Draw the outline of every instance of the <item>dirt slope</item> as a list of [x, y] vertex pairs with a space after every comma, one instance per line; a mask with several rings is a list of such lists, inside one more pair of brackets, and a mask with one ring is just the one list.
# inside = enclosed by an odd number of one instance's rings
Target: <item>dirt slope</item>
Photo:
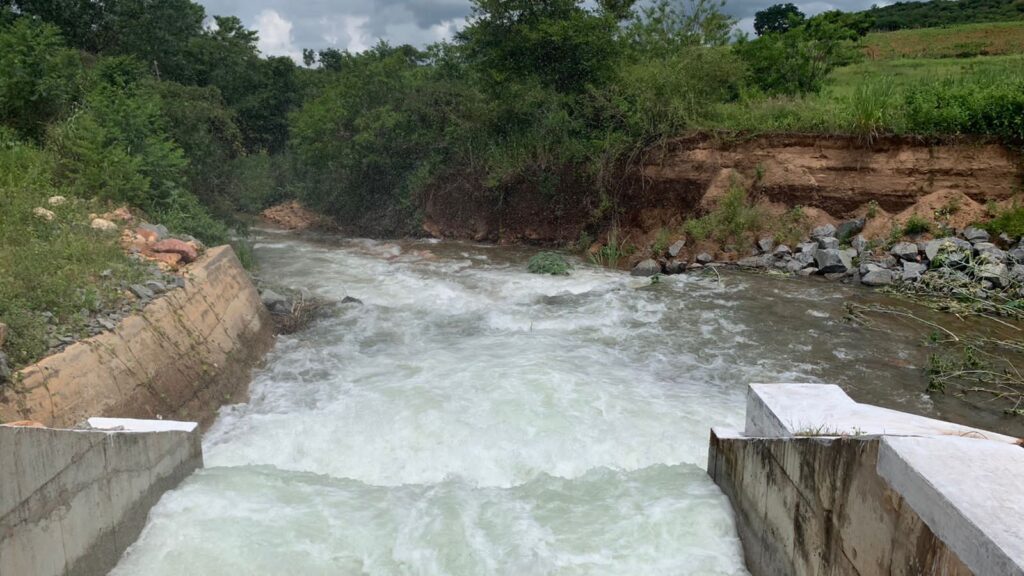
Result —
[[[805, 135], [778, 135], [728, 141], [703, 135], [675, 140], [648, 160], [617, 198], [620, 226], [640, 236], [662, 227], [675, 226], [709, 208], [733, 181], [743, 184], [757, 197], [773, 204], [818, 209], [822, 219], [840, 219], [862, 213], [873, 200], [886, 214], [902, 214], [931, 194], [963, 196], [977, 204], [1006, 201], [1021, 190], [1021, 157], [1001, 145], [973, 143], [930, 145], [907, 138], [881, 138], [867, 146], [853, 137]], [[597, 191], [573, 185], [571, 173], [562, 178], [556, 192], [526, 183], [500, 195], [453, 179], [435, 188], [422, 199], [423, 229], [432, 236], [497, 241], [526, 241], [538, 243], [560, 243], [576, 241], [582, 231], [601, 225], [594, 215], [601, 203]]]

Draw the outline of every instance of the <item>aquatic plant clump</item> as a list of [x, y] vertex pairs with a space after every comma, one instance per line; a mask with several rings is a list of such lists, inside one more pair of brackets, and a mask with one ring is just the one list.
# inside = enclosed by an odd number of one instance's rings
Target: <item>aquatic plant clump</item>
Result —
[[531, 258], [528, 263], [528, 272], [536, 274], [561, 275], [569, 275], [572, 267], [566, 259], [560, 254], [553, 252], [540, 252]]

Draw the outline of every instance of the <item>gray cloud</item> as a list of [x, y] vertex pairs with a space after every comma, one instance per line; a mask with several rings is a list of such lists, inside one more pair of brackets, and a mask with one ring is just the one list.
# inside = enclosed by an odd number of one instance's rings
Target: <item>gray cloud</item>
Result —
[[[332, 47], [357, 51], [369, 47], [381, 38], [395, 44], [410, 44], [421, 46], [450, 37], [464, 22], [470, 11], [470, 0], [249, 0], [200, 0], [209, 15], [237, 15], [246, 26], [260, 31], [262, 51], [267, 54], [298, 56], [303, 48], [319, 49]], [[775, 3], [775, 0], [730, 0], [724, 9], [740, 21], [740, 29], [751, 30], [755, 12]], [[832, 9], [851, 11], [868, 8], [873, 0], [834, 0], [830, 1], [795, 2], [805, 13], [813, 14]]]

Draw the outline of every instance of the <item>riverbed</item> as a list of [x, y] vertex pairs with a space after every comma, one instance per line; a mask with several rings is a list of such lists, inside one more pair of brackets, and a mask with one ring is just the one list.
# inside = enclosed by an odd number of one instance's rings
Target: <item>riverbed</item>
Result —
[[340, 304], [306, 331], [282, 338], [254, 378], [248, 403], [225, 407], [204, 440], [206, 468], [163, 497], [138, 542], [123, 557], [114, 575], [359, 574], [560, 574], [655, 574], [746, 575], [730, 505], [704, 472], [710, 426], [742, 428], [747, 382], [828, 382], [843, 385], [854, 398], [929, 415], [986, 424], [948, 400], [927, 395], [922, 368], [927, 356], [920, 327], [890, 317], [873, 330], [843, 322], [844, 301], [885, 302], [871, 291], [828, 283], [731, 273], [669, 276], [656, 283], [578, 261], [570, 277], [537, 276], [525, 272], [531, 250], [435, 241], [386, 242], [263, 232], [255, 249], [261, 276], [269, 282], [305, 289], [336, 303], [349, 295], [362, 303]]

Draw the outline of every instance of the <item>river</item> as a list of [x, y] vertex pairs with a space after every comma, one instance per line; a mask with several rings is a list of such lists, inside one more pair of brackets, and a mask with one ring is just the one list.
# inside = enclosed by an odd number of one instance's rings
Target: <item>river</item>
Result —
[[931, 415], [942, 410], [923, 391], [923, 353], [908, 325], [872, 332], [842, 322], [844, 300], [876, 298], [868, 291], [812, 281], [737, 274], [668, 276], [657, 283], [580, 263], [568, 278], [527, 274], [528, 250], [458, 243], [402, 242], [306, 238], [265, 231], [255, 250], [265, 280], [308, 290], [334, 301], [351, 295], [364, 303], [343, 305], [302, 333], [281, 337], [265, 365], [255, 375], [248, 403], [226, 407], [204, 439], [206, 467], [164, 496], [151, 513], [147, 527], [114, 571], [114, 575], [279, 575], [391, 574], [746, 575], [729, 503], [704, 473], [709, 426], [742, 427], [745, 385], [751, 382], [836, 382], [856, 397]]

